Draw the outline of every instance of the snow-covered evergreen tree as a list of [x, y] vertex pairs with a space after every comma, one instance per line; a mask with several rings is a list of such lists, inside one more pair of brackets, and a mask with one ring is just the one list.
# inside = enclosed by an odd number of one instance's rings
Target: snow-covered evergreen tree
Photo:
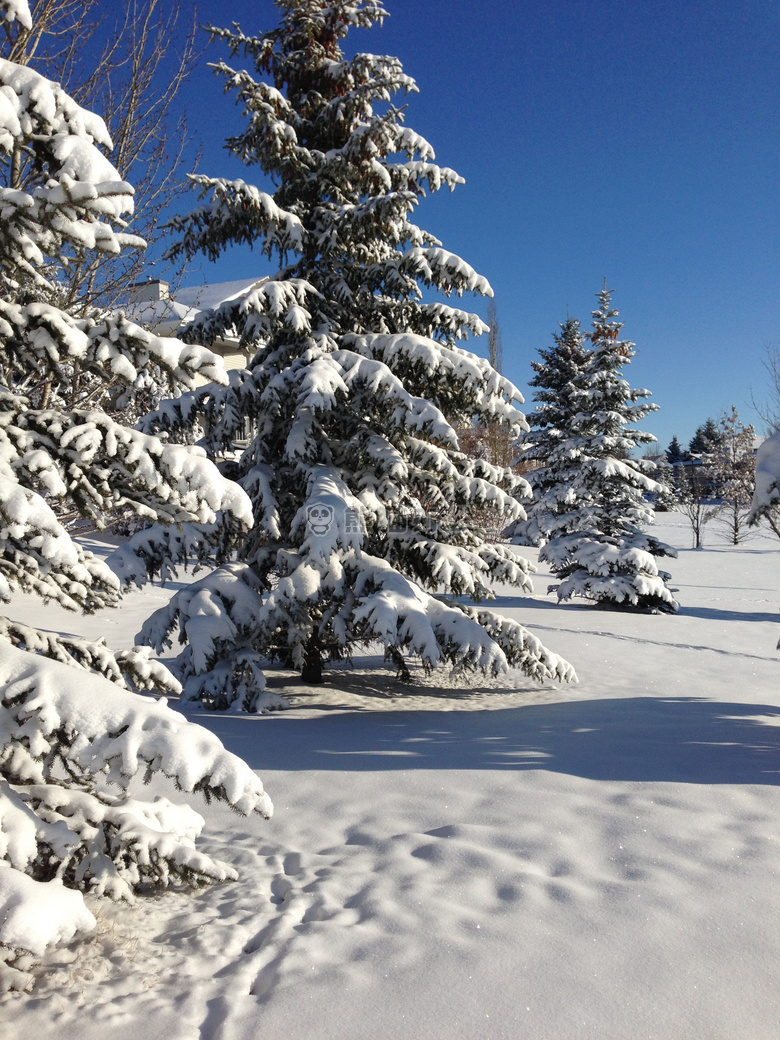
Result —
[[557, 484], [554, 500], [561, 508], [546, 511], [544, 533], [547, 540], [539, 555], [563, 581], [556, 587], [559, 600], [580, 596], [606, 606], [670, 612], [677, 611], [677, 604], [666, 584], [669, 574], [657, 568], [657, 557], [675, 556], [677, 552], [641, 529], [653, 521], [653, 509], [646, 496], [664, 491], [652, 475], [657, 470], [652, 460], [631, 458], [636, 445], [654, 442], [652, 435], [634, 429], [631, 425], [656, 407], [646, 401], [650, 391], [630, 388], [621, 371], [635, 354], [633, 343], [618, 338], [622, 327], [606, 286], [598, 295], [599, 306], [593, 313], [590, 351], [582, 370], [573, 377], [577, 412], [569, 420], [566, 437], [556, 446], [556, 457], [567, 462], [566, 483]]
[[[151, 336], [121, 319], [76, 319], [56, 306], [57, 289], [46, 279], [47, 261], [69, 262], [92, 250], [116, 251], [139, 243], [122, 232], [123, 216], [132, 210], [132, 193], [100, 149], [112, 145], [101, 119], [76, 105], [58, 86], [25, 67], [0, 59], [0, 205], [0, 600], [8, 602], [14, 589], [30, 592], [70, 609], [90, 611], [117, 602], [120, 584], [108, 567], [73, 541], [52, 510], [52, 502], [66, 499], [98, 527], [120, 505], [148, 518], [209, 523], [226, 514], [237, 524], [251, 524], [251, 506], [243, 490], [223, 478], [202, 450], [173, 444], [119, 424], [78, 392], [80, 372], [109, 387], [119, 381], [131, 392], [145, 364], [158, 363], [168, 371], [172, 385], [192, 386], [198, 369], [225, 379], [216, 355]], [[133, 689], [179, 690], [176, 680], [142, 648], [113, 655], [103, 643], [63, 637], [0, 618], [0, 985], [24, 986], [24, 965], [49, 944], [93, 927], [94, 920], [77, 889], [128, 899], [139, 884], [180, 879], [198, 882], [235, 876], [230, 868], [196, 851], [193, 843], [204, 821], [188, 806], [131, 797], [126, 790], [133, 775], [165, 774], [182, 790], [225, 799], [241, 811], [271, 812], [258, 777], [215, 738], [159, 702], [139, 696]], [[8, 170], [22, 150], [38, 172], [30, 191], [9, 186]], [[29, 25], [29, 11], [23, 0], [8, 0], [0, 6], [0, 20], [16, 18]]]
[[533, 489], [533, 502], [526, 508], [527, 518], [516, 522], [508, 533], [519, 544], [541, 545], [558, 531], [558, 518], [571, 513], [571, 489], [578, 475], [579, 458], [571, 452], [570, 442], [573, 421], [579, 412], [581, 393], [577, 383], [589, 356], [579, 321], [570, 317], [560, 325], [560, 332], [553, 334], [554, 346], [539, 351], [542, 360], [531, 362], [535, 373], [529, 384], [536, 388], [534, 395], [536, 406], [528, 418], [531, 429], [522, 438], [522, 450], [520, 458], [535, 467], [526, 475]]
[[[487, 331], [479, 317], [454, 306], [424, 299], [421, 286], [451, 294], [492, 293], [486, 280], [409, 219], [426, 192], [462, 183], [455, 171], [436, 165], [431, 144], [404, 124], [404, 113], [391, 98], [417, 89], [396, 58], [365, 54], [346, 58], [340, 44], [350, 29], [380, 23], [387, 13], [377, 0], [285, 0], [279, 28], [259, 37], [220, 28], [211, 34], [251, 61], [249, 72], [220, 63], [216, 69], [243, 108], [247, 128], [227, 141], [231, 153], [274, 179], [273, 196], [244, 181], [202, 176], [192, 178], [208, 201], [173, 225], [181, 235], [173, 254], [215, 256], [235, 243], [251, 243], [281, 260], [281, 269], [254, 289], [194, 322], [186, 336], [204, 342], [233, 329], [257, 351], [248, 371], [237, 374], [227, 389], [207, 388], [163, 406], [146, 427], [155, 431], [187, 429], [197, 421], [207, 430], [203, 443], [212, 454], [232, 443], [248, 417], [257, 432], [235, 468], [237, 478], [253, 501], [255, 525], [236, 563], [228, 563], [173, 600], [143, 631], [144, 640], [162, 647], [176, 627], [186, 646], [180, 661], [189, 695], [219, 707], [235, 701], [254, 709], [260, 702], [263, 658], [280, 655], [317, 682], [323, 662], [348, 655], [353, 647], [378, 640], [403, 673], [408, 653], [430, 668], [444, 663], [494, 672], [515, 665], [537, 679], [572, 676], [571, 668], [518, 625], [479, 606], [458, 605], [451, 597], [489, 600], [494, 578], [528, 590], [530, 565], [506, 547], [486, 543], [465, 518], [478, 510], [511, 520], [521, 513], [513, 494], [524, 484], [509, 471], [459, 451], [455, 429], [478, 417], [518, 433], [525, 422], [514, 406], [520, 392], [485, 361], [455, 344], [463, 335]], [[119, 564], [130, 580], [186, 552], [188, 545], [147, 534]]]
[[679, 488], [676, 482], [677, 474], [674, 468], [663, 458], [659, 458], [651, 453], [645, 457], [655, 464], [654, 478], [660, 486], [660, 491], [654, 492], [652, 500], [656, 512], [667, 511], [675, 509], [679, 502]]

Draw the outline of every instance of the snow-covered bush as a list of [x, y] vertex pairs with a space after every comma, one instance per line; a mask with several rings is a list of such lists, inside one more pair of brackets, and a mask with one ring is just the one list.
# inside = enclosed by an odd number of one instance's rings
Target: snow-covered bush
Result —
[[[171, 385], [191, 388], [197, 370], [225, 380], [217, 358], [208, 351], [153, 337], [121, 319], [74, 319], [51, 302], [57, 296], [47, 276], [50, 263], [76, 261], [88, 250], [116, 250], [139, 243], [122, 231], [123, 216], [132, 210], [132, 193], [100, 149], [111, 145], [104, 123], [32, 70], [0, 59], [0, 557], [0, 601], [8, 602], [13, 590], [29, 591], [69, 609], [90, 610], [117, 603], [120, 583], [108, 567], [74, 542], [51, 507], [65, 500], [98, 527], [120, 506], [152, 520], [211, 523], [228, 514], [236, 526], [252, 524], [251, 506], [243, 490], [223, 478], [201, 448], [187, 448], [123, 426], [80, 393], [78, 373], [87, 373], [90, 385], [133, 387], [147, 364], [157, 364], [170, 373]], [[149, 659], [148, 647], [114, 655], [103, 643], [58, 636], [6, 619], [0, 620], [0, 957], [3, 985], [24, 986], [24, 967], [49, 944], [89, 929], [94, 922], [77, 889], [128, 899], [140, 884], [214, 880], [233, 876], [231, 869], [197, 852], [193, 844], [203, 822], [194, 810], [162, 800], [146, 803], [127, 791], [132, 776], [168, 775], [179, 789], [224, 799], [241, 811], [271, 813], [270, 803], [254, 773], [214, 738], [161, 703], [138, 695], [135, 689], [180, 691], [169, 671]], [[29, 191], [14, 183], [18, 156], [23, 151], [38, 173]], [[15, 0], [0, 7], [0, 18], [30, 21], [25, 3]]]
[[630, 456], [636, 445], [653, 442], [656, 438], [632, 428], [632, 424], [657, 406], [645, 402], [650, 391], [631, 389], [620, 372], [634, 355], [634, 344], [617, 339], [623, 324], [614, 320], [619, 313], [610, 306], [610, 292], [605, 288], [598, 294], [599, 306], [594, 312], [590, 348], [584, 352], [576, 323], [568, 322], [541, 366], [537, 366], [536, 385], [542, 388], [540, 425], [533, 435], [529, 453], [537, 452], [546, 463], [539, 476], [528, 474], [535, 491], [527, 537], [545, 542], [539, 555], [562, 581], [555, 589], [561, 601], [580, 596], [606, 606], [673, 612], [679, 608], [667, 585], [670, 575], [657, 567], [657, 557], [676, 556], [676, 551], [644, 531], [641, 525], [651, 524], [655, 515], [648, 496], [665, 490], [653, 476], [657, 470], [654, 462]]
[[[426, 192], [462, 183], [455, 171], [436, 165], [431, 144], [404, 125], [404, 114], [390, 99], [417, 89], [396, 58], [365, 54], [346, 59], [339, 43], [351, 29], [382, 21], [386, 13], [376, 0], [296, 0], [280, 5], [282, 24], [263, 37], [214, 28], [212, 35], [252, 61], [252, 72], [218, 64], [217, 71], [242, 105], [248, 125], [227, 143], [233, 154], [270, 175], [278, 186], [273, 196], [244, 181], [204, 176], [192, 178], [206, 200], [189, 216], [172, 221], [180, 236], [172, 255], [216, 257], [232, 244], [250, 242], [281, 259], [280, 271], [188, 327], [185, 338], [206, 342], [228, 331], [256, 350], [248, 370], [234, 374], [227, 388], [207, 387], [163, 405], [143, 428], [152, 432], [189, 430], [196, 421], [207, 431], [203, 443], [214, 455], [242, 434], [248, 418], [256, 433], [236, 466], [237, 478], [253, 502], [255, 525], [239, 551], [243, 568], [229, 570], [229, 594], [222, 594], [220, 575], [206, 577], [147, 625], [142, 638], [160, 648], [177, 634], [188, 646], [180, 661], [187, 694], [221, 707], [225, 689], [249, 709], [262, 705], [262, 658], [283, 656], [316, 683], [324, 661], [347, 657], [353, 647], [378, 639], [403, 672], [403, 655], [417, 655], [427, 668], [444, 664], [497, 671], [515, 663], [537, 679], [572, 676], [570, 666], [491, 613], [458, 605], [454, 595], [488, 601], [495, 578], [529, 590], [530, 564], [511, 551], [485, 543], [481, 531], [464, 519], [477, 513], [506, 522], [522, 514], [515, 495], [527, 486], [509, 470], [461, 452], [455, 430], [479, 418], [516, 435], [524, 426], [518, 390], [486, 361], [455, 345], [462, 337], [487, 331], [478, 315], [423, 297], [422, 286], [459, 296], [466, 291], [492, 295], [487, 281], [409, 219]], [[145, 532], [134, 563], [131, 545], [118, 565], [131, 578], [170, 561], [172, 544], [163, 531], [157, 548]], [[202, 647], [192, 645], [192, 632], [217, 634]]]
[[777, 524], [777, 511], [780, 506], [780, 433], [775, 433], [760, 444], [756, 453], [755, 470], [755, 484], [748, 521], [752, 525], [763, 519], [773, 520]]

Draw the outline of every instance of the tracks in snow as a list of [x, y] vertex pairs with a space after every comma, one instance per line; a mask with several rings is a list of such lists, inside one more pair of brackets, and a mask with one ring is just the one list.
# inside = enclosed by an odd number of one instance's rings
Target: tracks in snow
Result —
[[655, 640], [633, 635], [597, 630], [566, 628], [557, 625], [553, 626], [534, 623], [528, 626], [535, 632], [547, 632], [555, 634], [563, 633], [600, 638], [672, 649], [714, 653], [728, 657], [734, 657], [765, 662], [776, 663], [778, 659], [777, 654], [771, 655], [754, 654], [742, 651], [687, 642], [673, 642], [661, 639]]

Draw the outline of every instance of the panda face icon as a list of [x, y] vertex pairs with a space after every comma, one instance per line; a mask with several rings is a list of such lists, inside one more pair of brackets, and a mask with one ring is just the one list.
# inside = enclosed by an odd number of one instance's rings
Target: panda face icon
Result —
[[319, 536], [325, 535], [329, 530], [333, 522], [334, 516], [334, 510], [332, 506], [325, 504], [316, 504], [307, 507], [307, 522], [309, 529], [314, 535]]

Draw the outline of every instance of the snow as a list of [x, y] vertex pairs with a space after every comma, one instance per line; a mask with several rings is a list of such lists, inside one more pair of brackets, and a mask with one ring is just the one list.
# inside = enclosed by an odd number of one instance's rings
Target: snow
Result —
[[[649, 1037], [659, 1040], [773, 1040], [777, 1035], [776, 947], [780, 917], [776, 897], [780, 827], [780, 697], [777, 680], [777, 538], [760, 530], [738, 548], [711, 540], [700, 551], [681, 549], [674, 573], [680, 614], [649, 616], [559, 605], [544, 593], [549, 574], [541, 567], [533, 597], [501, 592], [492, 607], [536, 631], [576, 665], [581, 684], [534, 686], [520, 674], [448, 684], [435, 674], [410, 689], [367, 658], [362, 671], [331, 671], [323, 688], [303, 687], [288, 672], [268, 670], [268, 685], [291, 699], [293, 710], [261, 717], [188, 711], [259, 772], [277, 807], [272, 820], [238, 817], [222, 806], [196, 806], [207, 821], [198, 847], [237, 869], [241, 879], [200, 892], [151, 895], [128, 907], [86, 897], [98, 924], [92, 938], [48, 950], [29, 994], [7, 994], [0, 1002], [3, 1040], [44, 1034], [48, 1040], [85, 1039], [144, 1040], [364, 1040], [473, 1040], [479, 1038], [610, 1040]], [[85, 635], [108, 632], [110, 644], [130, 646], [141, 616], [165, 598], [162, 590], [131, 593], [123, 609], [77, 620], [55, 607], [45, 607], [50, 626], [80, 624]], [[654, 535], [680, 547], [690, 544], [686, 519], [659, 513]], [[43, 623], [39, 601], [15, 595], [14, 612]]]
[[437, 272], [444, 270], [458, 297], [464, 290], [492, 297], [492, 290], [487, 280], [475, 272], [471, 266], [455, 254], [439, 247], [413, 247], [405, 253], [404, 262], [409, 272], [427, 284], [436, 283]]
[[10, 22], [16, 20], [26, 28], [30, 29], [32, 25], [31, 17], [27, 0], [3, 0], [0, 4], [0, 17]]
[[[2, 130], [12, 135], [38, 133], [52, 134], [68, 154], [73, 146], [67, 138], [91, 140], [110, 149], [112, 143], [105, 124], [101, 117], [81, 107], [63, 91], [60, 85], [50, 81], [29, 67], [1, 59], [0, 64], [0, 82], [4, 100], [4, 113], [16, 113]], [[96, 170], [103, 169], [104, 157], [95, 151]], [[102, 177], [93, 177], [87, 172], [78, 179], [101, 181]], [[107, 179], [113, 181], [121, 180], [110, 166], [111, 174]], [[1, 137], [5, 149], [9, 143]]]
[[176, 290], [176, 299], [178, 303], [199, 310], [206, 310], [219, 307], [223, 302], [237, 298], [241, 298], [252, 289], [259, 287], [261, 283], [268, 279], [251, 278], [226, 282], [181, 287]]
[[[56, 257], [65, 246], [117, 254], [123, 246], [143, 247], [145, 243], [134, 235], [115, 230], [103, 217], [125, 226], [123, 215], [133, 213], [133, 191], [97, 146], [111, 150], [112, 142], [103, 119], [80, 106], [57, 85], [29, 68], [0, 58], [0, 151], [10, 154], [15, 148], [29, 150], [33, 141], [44, 165], [37, 186], [30, 184], [27, 189], [0, 188], [0, 208], [5, 226], [4, 273], [7, 279], [13, 270], [31, 277], [39, 285], [46, 284], [44, 276], [33, 268], [42, 266], [45, 253]], [[25, 5], [6, 1], [0, 4], [0, 17], [28, 25], [29, 14]]]
[[[164, 698], [154, 703], [118, 688], [93, 674], [69, 669], [58, 662], [51, 662], [5, 644], [0, 651], [0, 684], [9, 706], [25, 703], [18, 716], [25, 721], [40, 717], [39, 727], [46, 738], [55, 741], [58, 729], [79, 734], [78, 748], [71, 757], [82, 766], [89, 766], [93, 774], [115, 769], [123, 777], [132, 777], [147, 763], [176, 779], [179, 789], [188, 792], [197, 791], [206, 780], [214, 787], [224, 787], [231, 804], [240, 812], [271, 813], [271, 803], [256, 777], [250, 773], [207, 732], [191, 726], [181, 714], [170, 709]], [[27, 765], [31, 780], [42, 766], [32, 761]], [[31, 722], [27, 727], [29, 734], [34, 729]], [[40, 745], [32, 753], [41, 754]], [[30, 692], [34, 680], [36, 693]]]
[[85, 905], [81, 893], [65, 889], [58, 879], [45, 882], [38, 882], [0, 862], [0, 942], [41, 956], [49, 944], [71, 941], [75, 934], [90, 932], [96, 926], [95, 918]]

